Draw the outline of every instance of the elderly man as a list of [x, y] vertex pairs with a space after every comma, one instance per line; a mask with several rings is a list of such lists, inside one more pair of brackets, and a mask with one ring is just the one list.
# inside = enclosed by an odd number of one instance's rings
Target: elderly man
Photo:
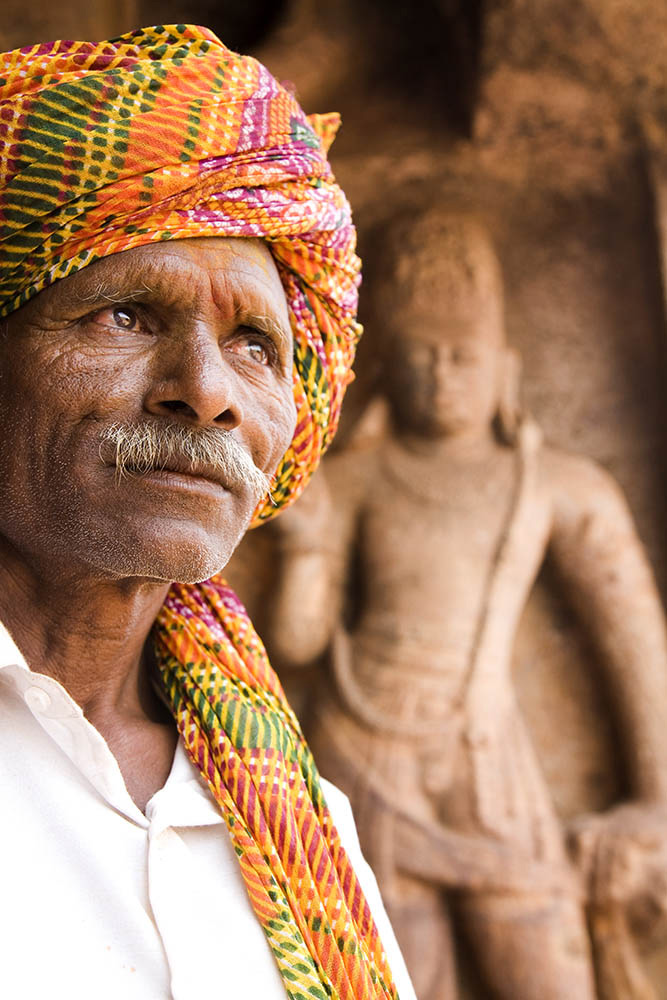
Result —
[[336, 119], [305, 116], [291, 96], [256, 61], [229, 52], [208, 30], [183, 26], [142, 30], [103, 44], [56, 42], [0, 56], [0, 315], [4, 316], [0, 352], [0, 761], [2, 889], [0, 928], [3, 991], [13, 997], [242, 998], [414, 998], [371, 874], [361, 857], [346, 799], [318, 776], [293, 714], [244, 610], [217, 574], [248, 526], [270, 516], [299, 494], [333, 434], [358, 334], [355, 316], [358, 265], [348, 207], [325, 160]]

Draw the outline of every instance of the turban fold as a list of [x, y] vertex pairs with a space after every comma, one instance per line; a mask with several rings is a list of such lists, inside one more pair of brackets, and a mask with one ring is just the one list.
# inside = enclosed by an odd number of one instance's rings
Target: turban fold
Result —
[[[0, 55], [0, 316], [8, 315], [48, 285], [110, 254], [156, 241], [207, 235], [263, 238], [274, 255], [286, 295], [294, 337], [294, 393], [298, 417], [294, 439], [277, 472], [271, 498], [257, 507], [257, 523], [299, 495], [334, 433], [360, 330], [355, 319], [359, 266], [349, 208], [325, 158], [338, 123], [337, 116], [305, 116], [292, 96], [257, 61], [231, 52], [207, 29], [179, 25], [144, 29], [101, 43], [59, 41]], [[153, 629], [158, 671], [188, 753], [207, 782], [225, 817], [252, 904], [273, 949], [288, 995], [296, 1000], [367, 1000], [397, 995], [373, 919], [331, 820], [313, 761], [277, 678], [242, 605], [221, 579], [172, 588]]]

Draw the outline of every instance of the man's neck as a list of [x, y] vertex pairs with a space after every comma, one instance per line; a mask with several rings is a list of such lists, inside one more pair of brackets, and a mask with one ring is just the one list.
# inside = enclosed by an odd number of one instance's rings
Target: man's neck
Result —
[[61, 566], [38, 567], [23, 559], [11, 546], [0, 541], [0, 619], [9, 631], [29, 666], [58, 680], [91, 720], [105, 717], [150, 718], [155, 707], [146, 670], [142, 669], [146, 639], [168, 589], [168, 584], [144, 579], [107, 580]]

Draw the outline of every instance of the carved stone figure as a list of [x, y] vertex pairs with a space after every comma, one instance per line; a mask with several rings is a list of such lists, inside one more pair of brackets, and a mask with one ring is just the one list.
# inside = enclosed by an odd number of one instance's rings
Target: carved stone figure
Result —
[[[667, 840], [667, 642], [663, 614], [651, 571], [624, 500], [614, 480], [592, 461], [547, 447], [537, 426], [518, 407], [519, 358], [505, 343], [501, 272], [485, 231], [473, 218], [436, 211], [395, 221], [381, 243], [365, 294], [371, 298], [390, 412], [390, 428], [378, 443], [331, 458], [301, 505], [275, 525], [282, 551], [282, 571], [269, 640], [273, 654], [292, 666], [307, 662], [331, 646], [331, 679], [317, 691], [309, 736], [318, 764], [352, 799], [365, 852], [378, 876], [420, 1000], [449, 1000], [457, 996], [452, 918], [468, 940], [487, 995], [508, 1000], [563, 1000], [652, 996], [634, 956], [628, 903], [653, 894], [653, 907], [664, 909], [665, 885], [651, 882]], [[549, 557], [568, 598], [598, 649], [610, 686], [633, 801], [604, 816], [581, 818], [572, 837], [585, 879], [567, 854], [565, 837], [516, 704], [510, 668], [515, 629], [538, 572]], [[597, 988], [585, 917], [586, 898], [590, 905], [599, 984]], [[628, 864], [637, 873], [630, 886], [615, 888]]]

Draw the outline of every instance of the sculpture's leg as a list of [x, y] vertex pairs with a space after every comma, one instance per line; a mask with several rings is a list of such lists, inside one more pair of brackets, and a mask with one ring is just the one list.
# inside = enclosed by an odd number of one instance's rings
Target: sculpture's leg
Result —
[[386, 900], [388, 912], [419, 1000], [457, 1000], [455, 960], [449, 911], [444, 895], [436, 890], [421, 885], [417, 893], [406, 893], [412, 897], [398, 901]]
[[565, 896], [560, 897], [478, 894], [461, 896], [458, 908], [466, 934], [469, 938], [480, 974], [488, 985], [488, 1000], [593, 1000], [596, 996], [589, 940], [584, 917], [579, 903]]
[[[358, 730], [356, 721], [345, 718], [343, 730], [336, 710], [325, 705], [321, 706], [308, 735], [310, 745], [322, 774], [344, 791], [350, 798], [364, 855], [376, 876], [384, 902], [419, 1000], [457, 1000], [456, 977], [450, 913], [442, 886], [428, 883], [423, 876], [416, 878], [402, 872], [396, 858], [395, 819], [391, 804], [396, 801], [419, 812], [415, 807], [420, 789], [414, 775], [417, 765], [413, 749], [363, 728]], [[383, 795], [368, 783], [366, 768], [372, 770], [386, 790]], [[433, 823], [428, 803], [421, 803], [422, 811]]]

